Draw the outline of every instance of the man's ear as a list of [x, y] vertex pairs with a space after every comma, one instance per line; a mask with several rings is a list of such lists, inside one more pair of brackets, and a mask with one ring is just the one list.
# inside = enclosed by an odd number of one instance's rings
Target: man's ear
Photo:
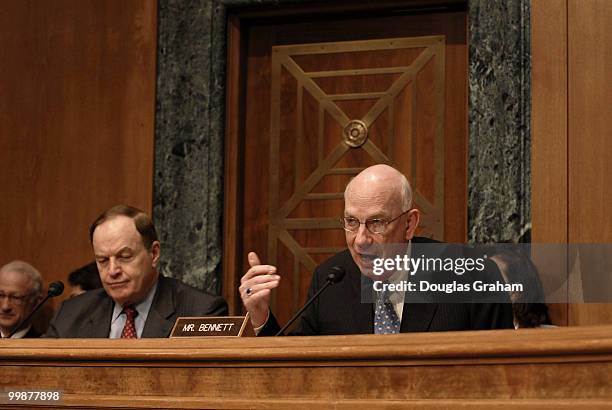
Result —
[[408, 241], [412, 239], [416, 231], [420, 218], [420, 213], [418, 209], [412, 209], [407, 213], [407, 217], [406, 234], [405, 239]]
[[150, 253], [151, 253], [152, 261], [152, 267], [157, 268], [159, 262], [160, 256], [160, 242], [158, 241], [154, 241], [151, 246]]

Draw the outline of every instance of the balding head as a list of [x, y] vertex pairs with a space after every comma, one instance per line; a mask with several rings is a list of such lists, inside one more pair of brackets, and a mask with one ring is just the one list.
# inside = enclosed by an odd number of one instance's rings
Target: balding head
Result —
[[355, 195], [360, 196], [375, 189], [380, 193], [394, 201], [398, 201], [402, 209], [406, 210], [410, 209], [412, 202], [412, 191], [409, 183], [406, 177], [396, 169], [388, 165], [382, 164], [377, 164], [366, 168], [350, 181], [345, 190], [345, 201], [349, 195]]
[[363, 274], [370, 275], [373, 259], [384, 256], [386, 245], [407, 243], [413, 236], [419, 221], [419, 212], [415, 209], [411, 209], [412, 193], [409, 182], [404, 175], [391, 166], [381, 164], [369, 167], [362, 171], [347, 185], [344, 196], [345, 202], [344, 219], [347, 245], [355, 262]]

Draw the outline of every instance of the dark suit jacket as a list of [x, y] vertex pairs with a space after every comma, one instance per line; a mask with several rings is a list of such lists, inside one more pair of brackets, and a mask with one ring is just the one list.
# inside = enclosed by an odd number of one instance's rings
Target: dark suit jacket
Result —
[[[163, 338], [168, 337], [177, 317], [186, 316], [220, 316], [227, 315], [227, 304], [223, 298], [211, 295], [186, 285], [176, 279], [160, 276], [157, 289], [142, 333], [142, 338]], [[114, 302], [103, 289], [97, 289], [64, 301], [52, 320], [44, 337], [69, 338], [107, 338], [109, 334]]]
[[24, 338], [39, 338], [41, 335], [40, 331], [39, 333], [32, 325], [29, 330], [23, 337]]
[[[361, 303], [361, 272], [346, 249], [329, 259], [315, 269], [309, 292], [308, 299], [324, 284], [330, 268], [334, 266], [342, 266], [346, 273], [343, 280], [325, 290], [317, 300], [305, 311], [292, 334], [299, 335], [373, 334], [374, 308], [372, 303]], [[404, 303], [400, 332], [421, 332], [513, 328], [512, 308], [510, 303]], [[271, 313], [269, 320], [259, 333], [260, 336], [268, 336], [276, 334], [281, 327]], [[430, 240], [415, 237], [412, 242], [435, 242]]]

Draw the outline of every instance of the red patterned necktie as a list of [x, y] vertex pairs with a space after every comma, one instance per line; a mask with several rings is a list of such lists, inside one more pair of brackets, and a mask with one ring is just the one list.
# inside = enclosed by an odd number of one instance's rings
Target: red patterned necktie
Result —
[[126, 321], [123, 329], [121, 334], [121, 338], [132, 339], [137, 338], [137, 334], [135, 324], [135, 318], [138, 314], [137, 310], [135, 309], [133, 305], [129, 305], [124, 307], [123, 311], [126, 315]]

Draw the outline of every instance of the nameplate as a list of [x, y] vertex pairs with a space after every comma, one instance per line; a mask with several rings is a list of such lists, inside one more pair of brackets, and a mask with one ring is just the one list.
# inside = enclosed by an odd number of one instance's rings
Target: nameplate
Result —
[[241, 337], [247, 322], [248, 316], [232, 316], [222, 317], [217, 316], [213, 317], [179, 317], [176, 321], [169, 338], [202, 337]]

